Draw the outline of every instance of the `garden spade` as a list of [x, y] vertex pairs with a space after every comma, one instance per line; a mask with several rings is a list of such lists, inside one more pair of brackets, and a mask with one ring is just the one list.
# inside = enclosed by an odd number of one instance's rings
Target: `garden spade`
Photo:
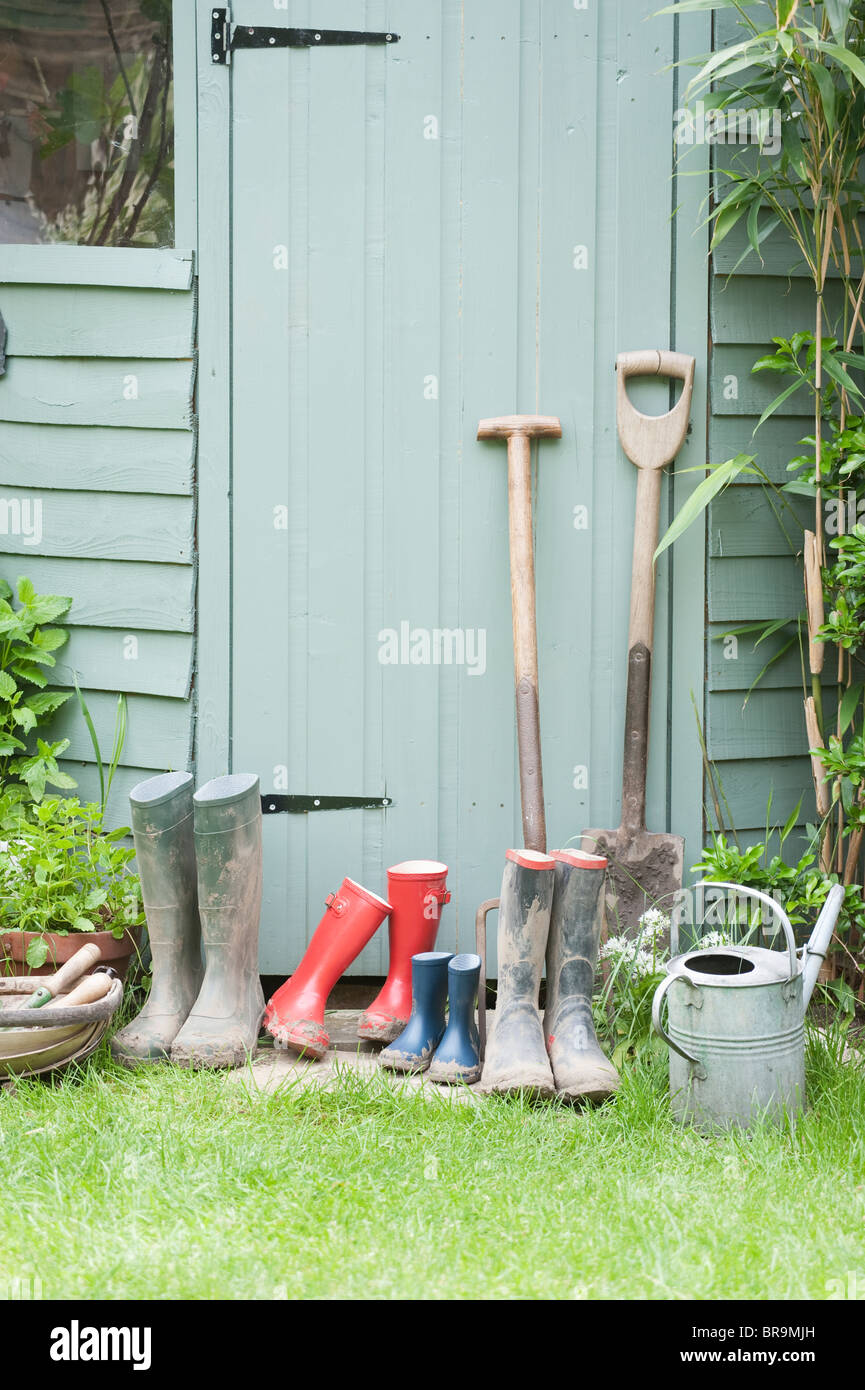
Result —
[[[582, 849], [608, 857], [611, 895], [621, 929], [634, 929], [646, 907], [656, 904], [663, 910], [669, 907], [682, 882], [684, 842], [680, 836], [647, 831], [645, 813], [655, 589], [654, 554], [657, 544], [661, 489], [661, 470], [674, 459], [683, 442], [688, 426], [695, 367], [695, 358], [670, 351], [646, 350], [617, 355], [617, 426], [622, 449], [638, 469], [632, 574], [622, 787], [621, 824], [617, 830], [585, 830], [582, 836]], [[636, 410], [627, 396], [626, 383], [631, 376], [660, 376], [681, 379], [683, 386], [678, 402], [668, 413], [654, 418]]]
[[525, 848], [541, 852], [547, 850], [539, 722], [538, 668], [532, 516], [531, 443], [532, 438], [561, 438], [562, 429], [558, 417], [532, 415], [513, 415], [480, 420], [477, 439], [507, 440], [509, 535], [517, 736], [523, 833]]

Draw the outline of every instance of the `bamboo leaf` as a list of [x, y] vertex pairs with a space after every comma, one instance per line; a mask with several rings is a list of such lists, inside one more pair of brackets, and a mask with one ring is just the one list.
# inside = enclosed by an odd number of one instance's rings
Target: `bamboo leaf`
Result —
[[788, 387], [765, 408], [755, 428], [754, 433], [793, 393], [801, 388], [805, 383], [805, 379], [803, 378], [794, 382]]
[[845, 41], [846, 30], [850, 14], [852, 0], [824, 0], [824, 9], [830, 25], [834, 38], [839, 45], [843, 45]]
[[[743, 711], [746, 707], [752, 693], [767, 672], [798, 640], [797, 634], [794, 634], [774, 653], [759, 672], [752, 682], [746, 694], [742, 707]], [[767, 630], [755, 644], [755, 650], [758, 643], [770, 634]], [[786, 626], [789, 620], [784, 620], [781, 626]]]
[[653, 562], [694, 522], [717, 494], [743, 472], [753, 471], [754, 455], [739, 454], [712, 469], [708, 477], [703, 480], [685, 502], [660, 542], [653, 556]]
[[846, 731], [852, 721], [863, 692], [863, 683], [860, 682], [852, 685], [846, 690], [840, 704], [838, 715], [838, 731], [841, 735]]
[[831, 44], [821, 40], [817, 43], [820, 50], [832, 58], [853, 75], [861, 86], [865, 88], [865, 63], [862, 59], [852, 52], [835, 44]]
[[829, 70], [824, 65], [808, 62], [806, 66], [809, 73], [818, 88], [827, 128], [830, 138], [834, 135], [835, 127], [836, 89]]

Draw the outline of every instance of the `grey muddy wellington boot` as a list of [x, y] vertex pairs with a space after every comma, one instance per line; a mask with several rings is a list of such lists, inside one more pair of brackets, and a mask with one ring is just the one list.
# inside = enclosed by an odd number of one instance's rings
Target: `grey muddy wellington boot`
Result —
[[254, 1050], [265, 1005], [258, 972], [258, 937], [262, 887], [262, 836], [259, 779], [255, 774], [234, 774], [212, 780], [196, 792], [193, 799], [199, 909], [205, 953], [205, 973], [202, 987], [188, 1018], [171, 1048], [171, 1059], [178, 1064], [195, 1068], [240, 1066]]
[[618, 1090], [620, 1083], [619, 1073], [600, 1049], [593, 1022], [592, 997], [603, 915], [606, 858], [578, 851], [555, 851], [554, 892], [546, 959], [546, 1005], [544, 1017], [544, 1032], [558, 1094], [570, 1099], [600, 1102]]
[[481, 1091], [507, 1094], [523, 1091], [539, 1097], [555, 1095], [555, 1083], [547, 1054], [538, 1008], [539, 987], [544, 961], [552, 906], [554, 859], [537, 851], [509, 849], [501, 889], [498, 926], [498, 983], [494, 1025], [487, 1046], [481, 1081]]
[[197, 902], [196, 868], [193, 835], [193, 779], [190, 773], [176, 772], [153, 777], [135, 786], [130, 795], [132, 827], [152, 958], [152, 987], [147, 1001], [138, 1016], [110, 1040], [114, 1058], [129, 1066], [167, 1061], [171, 1044], [185, 1021], [198, 994], [202, 977], [200, 925]]

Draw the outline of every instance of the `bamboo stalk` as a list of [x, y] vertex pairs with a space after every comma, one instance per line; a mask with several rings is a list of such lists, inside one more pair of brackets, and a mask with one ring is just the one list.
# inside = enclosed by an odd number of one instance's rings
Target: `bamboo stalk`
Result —
[[[812, 752], [810, 756], [812, 773], [814, 784], [818, 816], [822, 822], [830, 815], [831, 803], [826, 780], [826, 769], [819, 756]], [[810, 750], [822, 744], [813, 697], [809, 696], [804, 701], [805, 722]], [[824, 832], [821, 847], [821, 865], [825, 873], [831, 872], [832, 860], [831, 837], [827, 826]]]
[[819, 565], [817, 535], [811, 531], [805, 531], [804, 536], [804, 563], [806, 602], [809, 644], [809, 667], [812, 675], [819, 675], [823, 670], [825, 651], [823, 639], [816, 636], [819, 629], [825, 624], [825, 615], [821, 569]]

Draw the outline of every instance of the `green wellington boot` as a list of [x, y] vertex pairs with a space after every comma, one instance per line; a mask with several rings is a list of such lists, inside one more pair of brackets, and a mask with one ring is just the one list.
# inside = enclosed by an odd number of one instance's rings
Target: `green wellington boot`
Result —
[[604, 909], [605, 858], [578, 850], [553, 851], [555, 863], [553, 902], [546, 956], [546, 1002], [544, 1032], [558, 1094], [572, 1101], [601, 1102], [617, 1091], [621, 1082], [617, 1070], [601, 1050], [594, 1027], [591, 1003]]
[[255, 774], [235, 774], [212, 780], [194, 794], [194, 830], [197, 866], [198, 897], [205, 956], [205, 974], [200, 993], [171, 1050], [172, 1062], [194, 1068], [241, 1066], [254, 1049], [265, 1007], [258, 970], [258, 937], [262, 887], [262, 835], [259, 781]]
[[202, 977], [200, 924], [198, 911], [193, 826], [193, 779], [190, 773], [178, 772], [156, 776], [138, 784], [130, 794], [132, 827], [151, 951], [153, 983], [148, 999], [138, 1016], [110, 1040], [114, 1058], [129, 1066], [167, 1061], [171, 1045], [186, 1019], [199, 992]]

